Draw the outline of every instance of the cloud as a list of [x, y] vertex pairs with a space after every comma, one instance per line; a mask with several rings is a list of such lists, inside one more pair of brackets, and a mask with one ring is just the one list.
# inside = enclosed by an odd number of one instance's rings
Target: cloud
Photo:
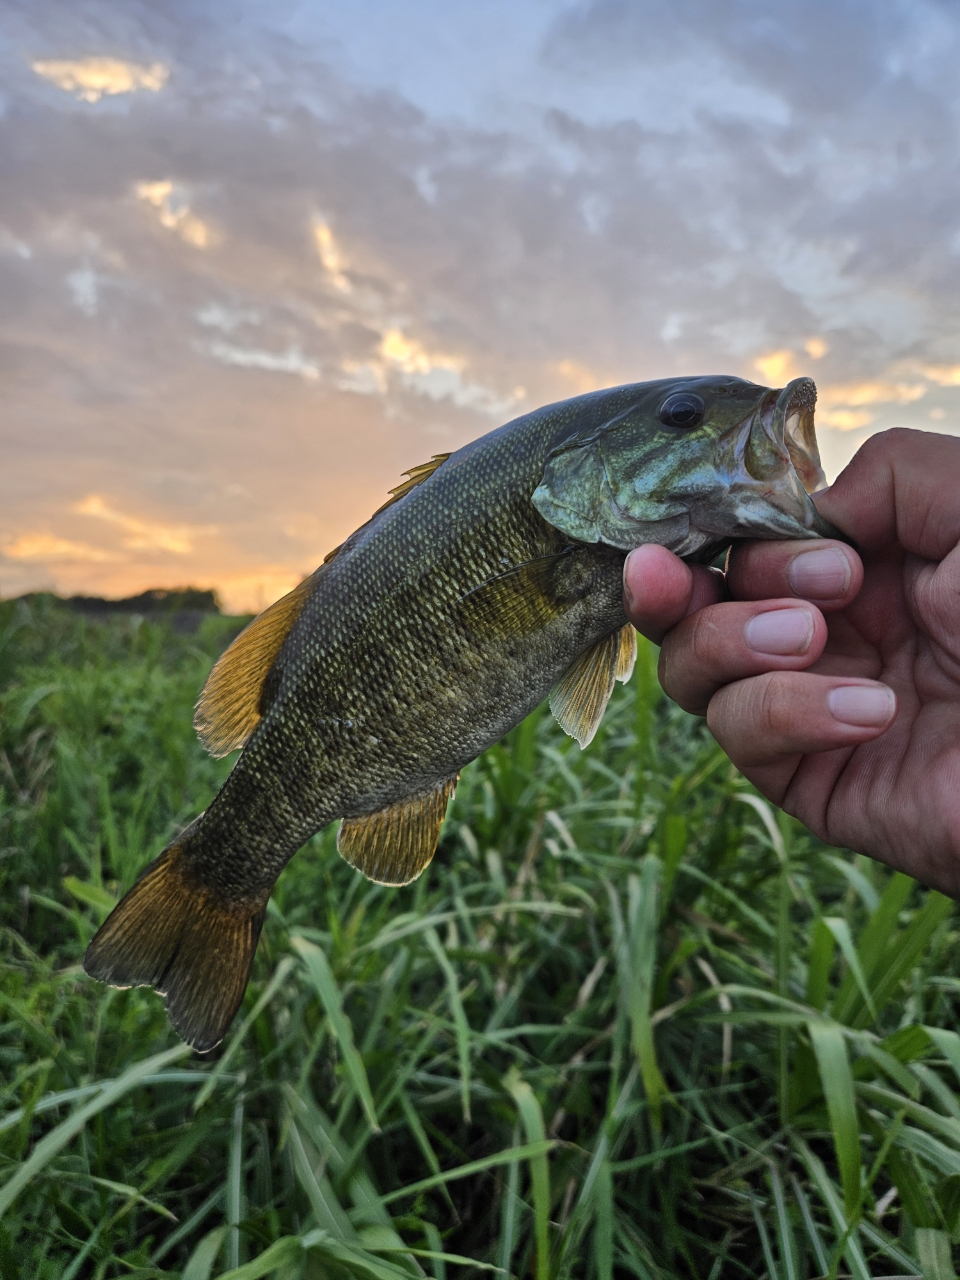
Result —
[[127, 549], [145, 551], [161, 551], [183, 556], [193, 551], [196, 537], [214, 534], [218, 531], [215, 526], [202, 527], [146, 521], [122, 513], [112, 508], [98, 495], [92, 494], [76, 504], [73, 509], [78, 514], [96, 518], [120, 528], [125, 535], [121, 540], [121, 545]]
[[231, 335], [239, 326], [259, 324], [262, 314], [254, 310], [228, 306], [216, 301], [208, 303], [196, 312], [196, 319], [201, 325], [218, 329]]
[[575, 394], [583, 394], [604, 386], [604, 379], [574, 360], [567, 359], [559, 362], [556, 367], [558, 373], [569, 385], [571, 391]]
[[242, 368], [258, 369], [273, 372], [297, 375], [309, 381], [317, 380], [320, 376], [320, 369], [316, 362], [304, 356], [298, 348], [292, 347], [281, 353], [251, 348], [242, 348], [223, 342], [214, 342], [205, 348], [214, 358], [224, 364]]
[[24, 533], [3, 545], [3, 554], [10, 559], [46, 562], [74, 562], [100, 564], [117, 560], [117, 554], [88, 544], [41, 533]]
[[419, 341], [406, 335], [400, 328], [393, 327], [384, 332], [378, 350], [386, 368], [399, 374], [400, 383], [407, 389], [436, 401], [448, 398], [458, 407], [471, 409], [494, 418], [500, 418], [511, 411], [525, 396], [525, 389], [517, 386], [511, 395], [503, 396], [481, 384], [465, 380], [461, 372], [466, 362], [462, 357], [430, 351]]
[[65, 278], [75, 306], [88, 317], [97, 315], [99, 295], [97, 274], [88, 264], [68, 273]]
[[81, 59], [42, 59], [33, 61], [30, 65], [35, 73], [63, 90], [73, 94], [82, 101], [94, 103], [104, 96], [111, 96], [145, 90], [156, 93], [165, 85], [169, 77], [169, 68], [161, 62], [143, 65], [107, 56], [92, 56]]
[[148, 182], [137, 182], [135, 189], [136, 195], [142, 201], [157, 210], [160, 225], [175, 232], [183, 240], [194, 247], [204, 249], [209, 247], [214, 241], [214, 233], [208, 225], [190, 211], [185, 190], [170, 180]]
[[754, 365], [761, 375], [767, 385], [775, 387], [782, 386], [799, 375], [799, 368], [795, 352], [788, 350], [776, 350], [755, 358]]
[[875, 419], [875, 414], [862, 406], [906, 405], [921, 399], [926, 393], [927, 387], [918, 383], [894, 382], [880, 379], [848, 384], [828, 384], [818, 388], [818, 419], [824, 425], [845, 431], [860, 429], [871, 424]]
[[960, 364], [953, 365], [922, 365], [922, 371], [927, 378], [941, 386], [947, 387], [960, 386]]
[[346, 261], [329, 225], [321, 219], [315, 219], [313, 223], [313, 234], [320, 260], [330, 277], [332, 283], [337, 290], [349, 294], [352, 290], [352, 285], [345, 273]]

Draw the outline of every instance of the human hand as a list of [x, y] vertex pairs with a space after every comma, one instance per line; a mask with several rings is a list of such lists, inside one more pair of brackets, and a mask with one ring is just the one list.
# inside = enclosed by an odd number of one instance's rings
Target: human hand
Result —
[[898, 429], [869, 438], [833, 486], [815, 499], [822, 514], [856, 542], [859, 552], [836, 541], [751, 542], [734, 548], [726, 574], [684, 563], [660, 546], [643, 546], [628, 556], [624, 574], [626, 614], [641, 632], [661, 644], [660, 679], [666, 692], [687, 710], [702, 715], [731, 760], [764, 794], [824, 839], [870, 855], [954, 897], [960, 897], [960, 439]]

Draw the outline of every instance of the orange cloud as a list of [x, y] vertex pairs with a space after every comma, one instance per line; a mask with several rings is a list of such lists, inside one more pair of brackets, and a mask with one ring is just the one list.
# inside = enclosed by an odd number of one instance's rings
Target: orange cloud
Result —
[[84, 543], [60, 538], [53, 535], [38, 533], [25, 533], [3, 547], [3, 554], [9, 558], [32, 561], [99, 563], [114, 561], [118, 558], [116, 554]]
[[343, 254], [335, 239], [332, 230], [326, 222], [317, 218], [313, 224], [313, 232], [318, 254], [335, 287], [341, 292], [348, 293], [352, 291], [352, 286], [344, 272], [347, 265]]
[[99, 495], [90, 495], [72, 508], [76, 513], [101, 519], [122, 529], [126, 535], [120, 542], [124, 548], [136, 550], [165, 551], [179, 555], [188, 554], [194, 550], [194, 537], [215, 534], [218, 529], [214, 526], [169, 525], [159, 522], [148, 522], [116, 511], [109, 507]]
[[754, 364], [768, 386], [781, 386], [800, 375], [794, 352], [785, 349], [770, 352], [755, 359]]
[[169, 77], [169, 68], [160, 62], [144, 65], [105, 56], [93, 56], [82, 59], [58, 59], [36, 60], [29, 64], [35, 73], [65, 91], [73, 93], [80, 100], [95, 104], [101, 97], [133, 92], [143, 89], [158, 93]]
[[878, 379], [846, 384], [828, 384], [819, 389], [818, 422], [839, 430], [855, 430], [870, 425], [876, 417], [866, 406], [911, 403], [925, 396], [926, 389], [922, 384], [899, 382]]
[[567, 358], [556, 365], [557, 372], [568, 382], [577, 394], [582, 394], [595, 390], [605, 384], [600, 378], [585, 367]]
[[151, 182], [141, 182], [136, 185], [135, 191], [138, 198], [157, 210], [161, 225], [177, 234], [187, 243], [197, 248], [207, 248], [214, 242], [214, 235], [211, 228], [191, 212], [183, 190], [169, 179]]
[[960, 365], [928, 365], [922, 367], [922, 372], [927, 378], [941, 386], [960, 386]]

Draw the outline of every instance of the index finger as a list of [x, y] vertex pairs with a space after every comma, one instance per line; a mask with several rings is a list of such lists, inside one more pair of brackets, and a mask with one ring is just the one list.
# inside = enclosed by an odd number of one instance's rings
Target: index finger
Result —
[[624, 567], [624, 608], [629, 621], [647, 638], [659, 644], [666, 633], [686, 616], [723, 598], [723, 578], [719, 572], [700, 565], [688, 565], [664, 547], [654, 544], [644, 544], [627, 555]]

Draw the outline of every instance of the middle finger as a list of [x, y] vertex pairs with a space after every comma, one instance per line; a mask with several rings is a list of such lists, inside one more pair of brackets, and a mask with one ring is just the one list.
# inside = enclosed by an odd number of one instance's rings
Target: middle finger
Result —
[[726, 580], [730, 595], [739, 600], [766, 600], [782, 597], [793, 597], [813, 601], [824, 611], [834, 611], [844, 608], [858, 595], [863, 583], [863, 564], [853, 548], [836, 540], [747, 542], [732, 548]]

